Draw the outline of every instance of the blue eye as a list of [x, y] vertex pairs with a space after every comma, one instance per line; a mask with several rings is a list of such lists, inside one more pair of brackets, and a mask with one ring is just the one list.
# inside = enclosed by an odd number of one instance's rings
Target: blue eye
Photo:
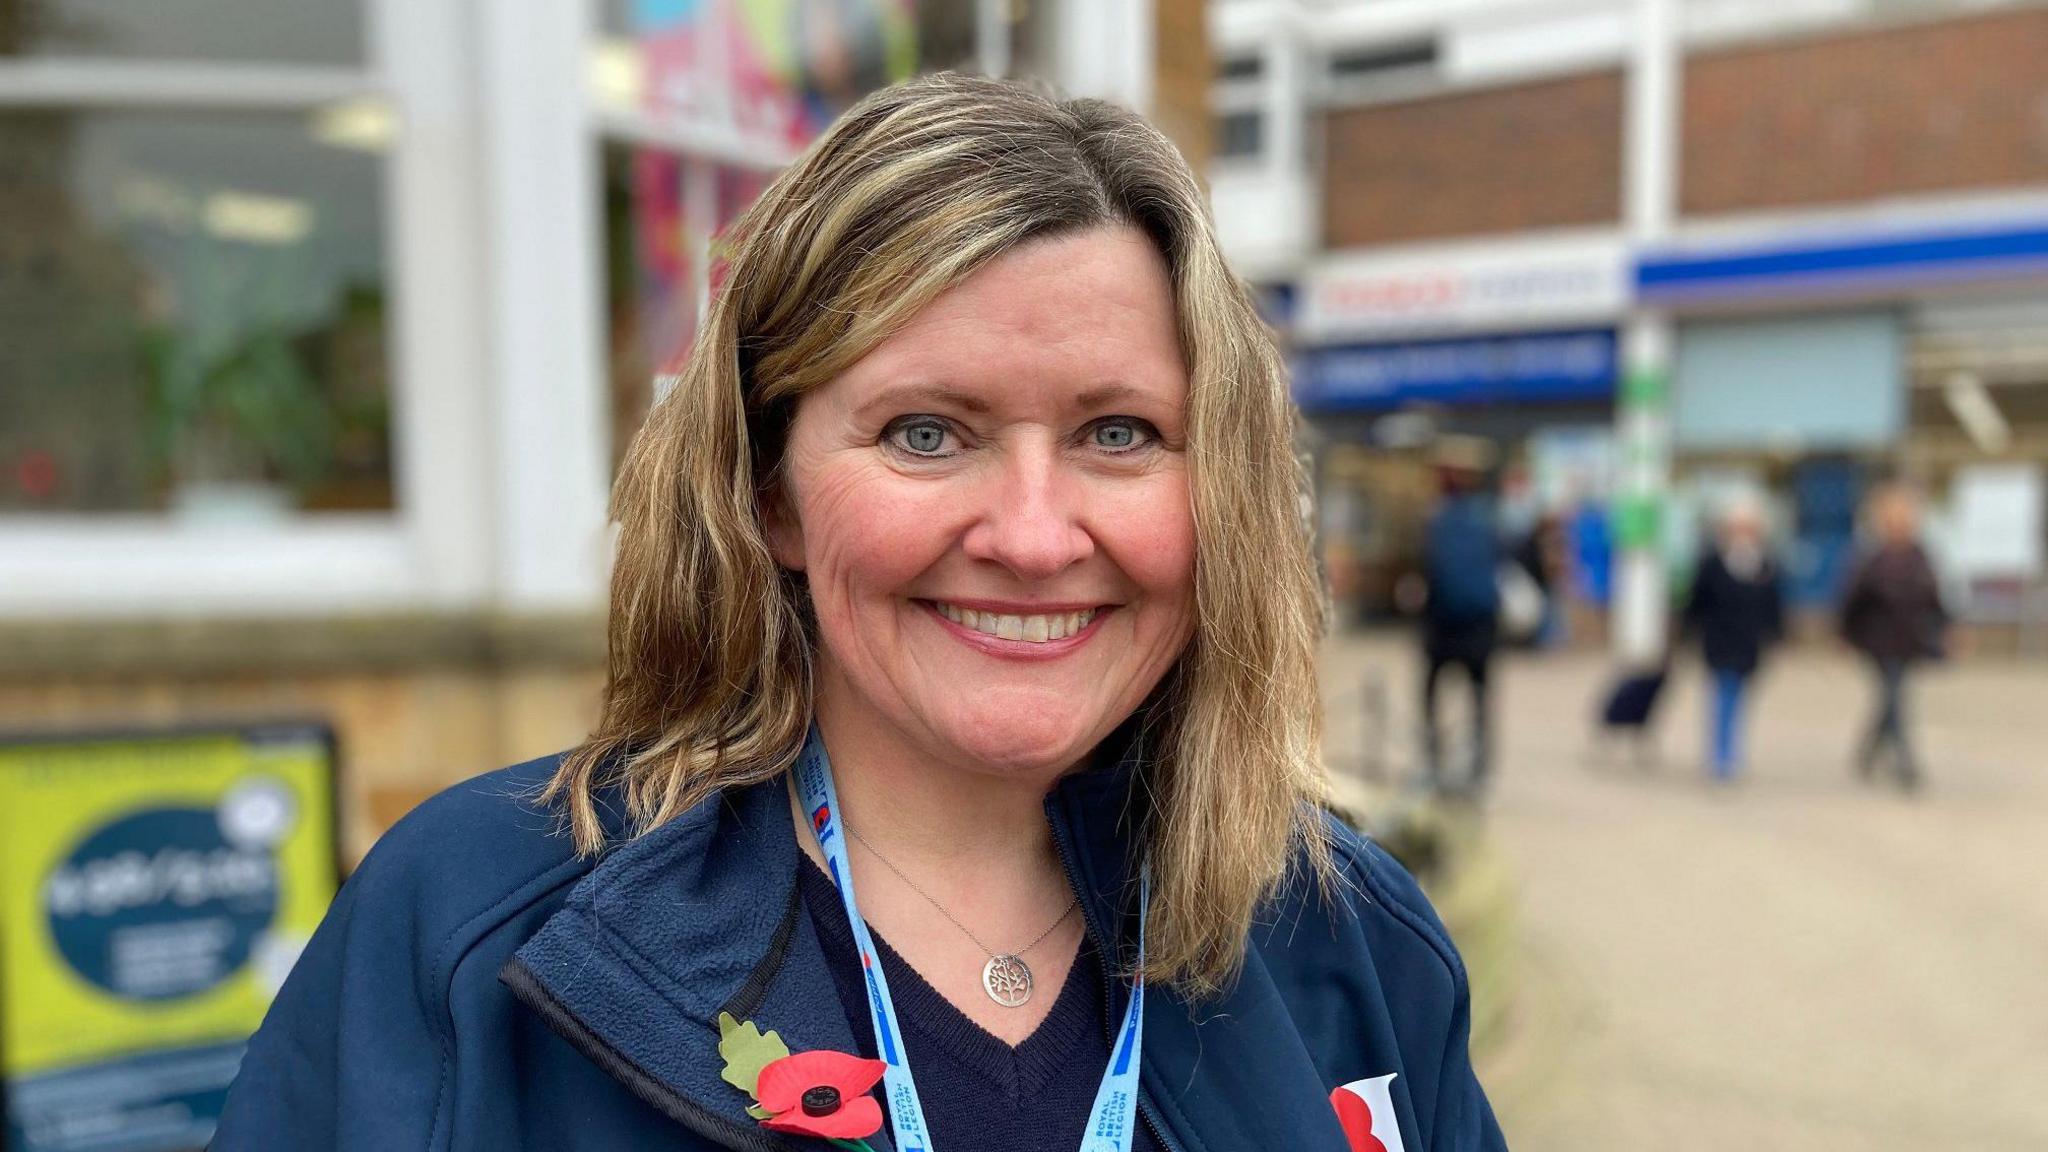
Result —
[[897, 448], [914, 456], [940, 456], [946, 453], [951, 432], [945, 423], [933, 417], [919, 416], [903, 418], [891, 424], [885, 432], [885, 438]]
[[1091, 439], [1094, 446], [1113, 452], [1125, 452], [1140, 447], [1156, 438], [1156, 431], [1146, 422], [1135, 418], [1117, 417], [1098, 421], [1092, 428]]

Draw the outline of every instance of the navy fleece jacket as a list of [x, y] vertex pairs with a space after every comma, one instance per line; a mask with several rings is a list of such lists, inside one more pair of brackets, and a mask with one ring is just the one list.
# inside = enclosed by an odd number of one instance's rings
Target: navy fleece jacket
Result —
[[[594, 859], [579, 858], [530, 796], [555, 768], [551, 758], [478, 778], [435, 797], [388, 833], [345, 886], [250, 1046], [212, 1147], [215, 1152], [409, 1152], [823, 1150], [827, 1144], [767, 1132], [746, 1114], [747, 1096], [720, 1079], [717, 1018], [721, 1010], [779, 1031], [793, 1050], [856, 1048], [797, 886], [798, 848], [780, 783], [728, 793]], [[1260, 915], [1242, 978], [1223, 996], [1194, 1005], [1161, 988], [1146, 999], [1141, 1104], [1144, 1123], [1173, 1152], [1347, 1152], [1329, 1093], [1347, 1082], [1389, 1076], [1402, 1152], [1498, 1152], [1506, 1147], [1469, 1062], [1467, 980], [1459, 958], [1417, 886], [1387, 855], [1334, 823], [1343, 883], [1334, 903], [1304, 883]], [[1128, 956], [1134, 924], [1129, 830], [1120, 826], [1133, 774], [1123, 765], [1069, 777], [1046, 800], [1047, 815], [1077, 891], [1091, 938], [1106, 957]]]

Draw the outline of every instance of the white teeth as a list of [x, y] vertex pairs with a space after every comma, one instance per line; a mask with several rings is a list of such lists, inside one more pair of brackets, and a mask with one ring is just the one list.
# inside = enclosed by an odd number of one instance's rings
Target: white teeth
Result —
[[962, 608], [942, 602], [933, 602], [935, 607], [945, 618], [972, 630], [1007, 640], [1040, 643], [1060, 640], [1079, 633], [1092, 620], [1096, 610], [1085, 610], [1071, 613], [1042, 615], [1001, 614]]

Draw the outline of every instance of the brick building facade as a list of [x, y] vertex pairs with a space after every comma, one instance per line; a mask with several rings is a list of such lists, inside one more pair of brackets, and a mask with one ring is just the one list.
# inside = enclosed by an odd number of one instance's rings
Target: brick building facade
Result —
[[2048, 184], [2048, 10], [2032, 9], [1707, 52], [1687, 60], [1680, 211], [1690, 215], [1814, 206], [1938, 192]]
[[[1935, 193], [2048, 184], [2048, 9], [2037, 8], [1702, 49], [1687, 55], [1684, 79], [1679, 211], [1688, 216], [1812, 207]], [[1330, 110], [1324, 120], [1323, 241], [1331, 250], [1620, 221], [1623, 79], [1618, 69], [1602, 71]]]
[[1622, 79], [1618, 69], [1590, 74], [1329, 112], [1325, 132], [1324, 241], [1329, 248], [1341, 249], [1476, 234], [1614, 222], [1620, 213]]

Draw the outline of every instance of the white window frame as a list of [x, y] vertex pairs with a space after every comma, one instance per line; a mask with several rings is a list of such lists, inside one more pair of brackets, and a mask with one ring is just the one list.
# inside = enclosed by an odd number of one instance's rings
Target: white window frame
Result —
[[205, 526], [147, 514], [0, 515], [0, 619], [317, 615], [424, 610], [590, 611], [602, 606], [606, 555], [604, 494], [607, 478], [591, 162], [594, 146], [583, 109], [583, 5], [471, 5], [462, 0], [365, 0], [365, 64], [353, 67], [49, 59], [0, 62], [0, 106], [302, 111], [352, 97], [388, 100], [399, 123], [382, 174], [396, 509], [390, 513], [324, 514], [247, 527]]

